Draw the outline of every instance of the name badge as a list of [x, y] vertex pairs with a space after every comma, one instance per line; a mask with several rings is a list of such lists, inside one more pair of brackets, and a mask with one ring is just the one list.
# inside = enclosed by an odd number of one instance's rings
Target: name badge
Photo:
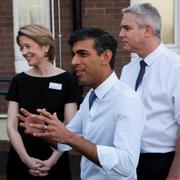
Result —
[[51, 82], [49, 84], [49, 88], [52, 89], [61, 90], [62, 88], [62, 84]]

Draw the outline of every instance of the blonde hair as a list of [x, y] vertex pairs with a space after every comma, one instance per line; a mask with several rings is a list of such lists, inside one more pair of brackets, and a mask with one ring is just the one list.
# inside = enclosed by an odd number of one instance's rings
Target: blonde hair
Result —
[[20, 36], [26, 36], [34, 41], [41, 46], [48, 45], [49, 47], [49, 51], [48, 49], [47, 55], [49, 59], [49, 61], [53, 62], [55, 55], [55, 42], [53, 38], [52, 33], [46, 28], [40, 25], [35, 24], [32, 24], [24, 26], [19, 29], [18, 34], [16, 38], [16, 40], [19, 46], [19, 40]]

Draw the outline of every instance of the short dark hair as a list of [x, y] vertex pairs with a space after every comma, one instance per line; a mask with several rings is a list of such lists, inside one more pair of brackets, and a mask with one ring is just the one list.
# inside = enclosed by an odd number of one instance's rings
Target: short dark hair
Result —
[[109, 50], [112, 51], [112, 57], [110, 63], [111, 68], [114, 69], [115, 59], [116, 50], [117, 46], [117, 42], [115, 38], [109, 33], [99, 28], [95, 27], [85, 27], [87, 28], [82, 28], [75, 31], [70, 35], [69, 40], [68, 42], [70, 46], [73, 46], [76, 42], [88, 39], [93, 39], [95, 40], [94, 47], [99, 55], [101, 55], [105, 50]]

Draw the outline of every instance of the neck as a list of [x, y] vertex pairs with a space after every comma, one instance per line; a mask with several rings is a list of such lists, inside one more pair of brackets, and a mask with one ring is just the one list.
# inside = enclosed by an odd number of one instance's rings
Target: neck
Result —
[[92, 85], [92, 88], [95, 89], [102, 83], [112, 74], [113, 70], [109, 67], [110, 68], [106, 69], [102, 75], [98, 75], [99, 78], [97, 79], [96, 80]]
[[45, 62], [47, 63], [44, 63], [40, 65], [36, 66], [33, 66], [33, 68], [27, 71], [27, 73], [33, 76], [42, 77], [47, 77], [56, 75], [62, 71], [61, 69], [57, 68], [50, 62]]
[[156, 38], [155, 39], [149, 40], [148, 40], [144, 46], [144, 47], [141, 52], [138, 53], [139, 56], [143, 58], [143, 59], [151, 53], [160, 45], [161, 41], [160, 39]]

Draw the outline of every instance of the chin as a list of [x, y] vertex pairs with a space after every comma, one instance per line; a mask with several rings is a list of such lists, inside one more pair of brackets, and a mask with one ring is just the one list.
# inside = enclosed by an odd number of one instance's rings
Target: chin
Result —
[[84, 84], [85, 85], [90, 83], [87, 81], [87, 80], [80, 77], [78, 77], [80, 83]]
[[31, 63], [28, 63], [28, 65], [32, 67], [33, 66], [35, 66]]

